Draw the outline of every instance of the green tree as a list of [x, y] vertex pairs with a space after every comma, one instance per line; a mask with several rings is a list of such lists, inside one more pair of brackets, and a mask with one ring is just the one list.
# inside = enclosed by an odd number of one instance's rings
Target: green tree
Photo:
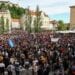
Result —
[[60, 20], [58, 23], [58, 30], [66, 30], [66, 26], [63, 21]]
[[6, 19], [6, 27], [5, 31], [8, 32], [9, 30], [9, 21], [10, 20]]
[[6, 5], [5, 3], [1, 3], [0, 5], [0, 9], [3, 10], [8, 10], [6, 9], [10, 10], [11, 17], [14, 18], [19, 19], [22, 15], [23, 14], [25, 13], [25, 9], [21, 7], [16, 7], [14, 3], [13, 6], [11, 6], [8, 4]]
[[39, 6], [37, 6], [36, 11], [36, 16], [34, 22], [34, 31], [36, 32], [40, 32], [41, 30], [42, 21], [41, 20], [41, 12], [39, 10]]
[[3, 2], [0, 6], [0, 9], [7, 9], [9, 7], [7, 6], [6, 6]]
[[32, 33], [31, 22], [32, 24], [32, 19], [31, 14], [29, 9], [29, 7], [26, 11], [25, 23], [25, 27], [26, 31], [30, 33], [31, 31]]
[[0, 19], [0, 34], [3, 34], [5, 30], [4, 27], [4, 20], [3, 15]]
[[8, 5], [8, 9], [10, 10], [11, 16], [13, 18], [19, 19], [22, 15], [23, 14], [25, 13], [25, 9], [20, 7], [16, 7], [14, 4], [12, 7]]

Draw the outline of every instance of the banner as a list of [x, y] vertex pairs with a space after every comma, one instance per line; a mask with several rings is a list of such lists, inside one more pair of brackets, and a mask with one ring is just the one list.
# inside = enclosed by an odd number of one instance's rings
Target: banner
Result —
[[59, 38], [51, 38], [51, 41], [54, 42], [58, 42]]
[[14, 43], [12, 39], [10, 39], [9, 38], [8, 43], [10, 47], [14, 47]]

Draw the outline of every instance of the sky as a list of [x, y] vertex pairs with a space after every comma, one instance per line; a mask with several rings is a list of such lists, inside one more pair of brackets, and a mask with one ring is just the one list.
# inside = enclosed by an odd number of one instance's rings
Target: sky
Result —
[[41, 10], [47, 14], [48, 14], [48, 15], [50, 18], [51, 19], [55, 20], [53, 19], [58, 20], [62, 20], [67, 23], [70, 22], [70, 6], [75, 5], [75, 0], [8, 0], [14, 3], [17, 3], [21, 6], [25, 8], [27, 8], [29, 6], [31, 10], [35, 10], [37, 5], [39, 6], [40, 10]]

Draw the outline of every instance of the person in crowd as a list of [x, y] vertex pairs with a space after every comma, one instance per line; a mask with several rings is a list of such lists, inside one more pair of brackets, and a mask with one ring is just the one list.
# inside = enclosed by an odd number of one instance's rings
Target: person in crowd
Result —
[[[62, 73], [60, 74], [62, 75], [66, 75], [64, 74], [68, 75], [73, 72], [74, 74], [74, 64], [73, 64], [75, 61], [75, 35], [73, 34], [68, 34], [64, 35], [51, 33], [52, 32], [47, 32], [33, 33], [35, 34], [31, 33], [28, 33], [24, 31], [18, 30], [16, 30], [10, 34], [6, 34], [0, 35], [0, 75], [3, 74], [5, 69], [12, 68], [8, 70], [9, 74], [10, 75], [12, 74], [13, 70], [14, 69], [16, 73], [14, 74], [19, 75], [20, 69], [21, 69], [20, 66], [24, 68], [27, 71], [28, 71], [32, 70], [32, 74], [37, 75], [49, 75], [50, 71], [54, 72], [54, 74], [57, 70]], [[57, 41], [52, 41], [51, 38], [59, 38], [59, 40]], [[12, 44], [7, 41], [9, 40], [12, 39], [11, 41], [13, 46], [12, 46], [10, 45]], [[27, 73], [28, 75], [28, 72], [26, 72]]]
[[3, 57], [4, 56], [0, 55], [0, 75], [4, 75], [5, 65], [3, 62]]
[[40, 55], [39, 64], [38, 75], [49, 75], [50, 68], [48, 62], [47, 57], [43, 55], [41, 57]]

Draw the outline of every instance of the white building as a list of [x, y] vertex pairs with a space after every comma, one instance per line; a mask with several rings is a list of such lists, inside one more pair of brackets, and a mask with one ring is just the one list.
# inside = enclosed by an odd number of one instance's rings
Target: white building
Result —
[[[42, 24], [41, 28], [45, 30], [52, 30], [53, 28], [54, 27], [52, 22], [50, 22], [50, 17], [49, 19], [48, 14], [47, 16], [44, 12], [40, 11], [39, 14], [41, 17]], [[34, 21], [36, 17], [36, 14], [38, 14], [34, 11], [30, 11], [32, 17], [32, 21], [31, 26], [33, 29], [34, 25]], [[25, 31], [25, 25], [26, 17], [25, 13], [21, 18], [21, 24], [23, 27]]]
[[16, 28], [20, 28], [20, 19], [11, 19], [12, 27], [11, 25], [12, 29]]
[[41, 28], [47, 30], [51, 30], [50, 21], [49, 23], [50, 19], [48, 16], [49, 15], [46, 15], [43, 11], [41, 14], [42, 21], [42, 25]]
[[[0, 20], [2, 16], [4, 20], [4, 29], [6, 29], [6, 25], [7, 19], [8, 21], [9, 28], [8, 28], [10, 32], [11, 30], [11, 16], [9, 10], [2, 10], [4, 9], [0, 10]], [[1, 25], [1, 24], [0, 23], [0, 25]]]
[[58, 24], [59, 23], [55, 20], [50, 20], [50, 26], [51, 30], [57, 30]]

